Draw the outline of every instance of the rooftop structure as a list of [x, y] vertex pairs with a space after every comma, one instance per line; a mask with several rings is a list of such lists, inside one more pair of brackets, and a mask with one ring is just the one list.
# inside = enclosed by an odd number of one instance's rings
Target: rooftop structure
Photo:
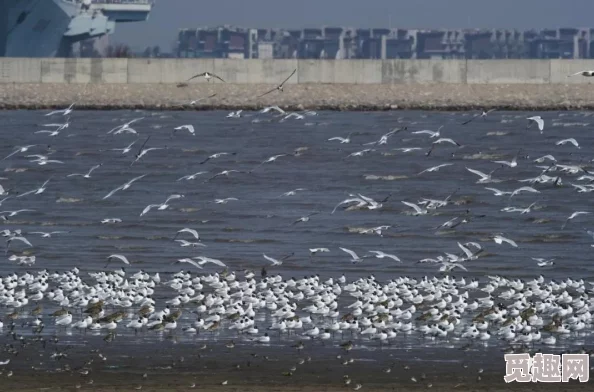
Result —
[[477, 29], [431, 30], [393, 28], [355, 28], [328, 26], [302, 29], [246, 29], [229, 26], [211, 28], [207, 27], [180, 30], [178, 36], [178, 57], [259, 58], [259, 48], [265, 48], [265, 58], [270, 57], [270, 47], [274, 58], [333, 59], [467, 59], [528, 58], [532, 59], [571, 58], [594, 58], [594, 28], [567, 28], [535, 30]]

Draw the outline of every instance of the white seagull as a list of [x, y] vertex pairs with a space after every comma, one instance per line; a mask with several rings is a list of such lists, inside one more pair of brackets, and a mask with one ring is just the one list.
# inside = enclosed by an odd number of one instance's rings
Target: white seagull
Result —
[[376, 258], [382, 259], [385, 258], [389, 258], [399, 262], [401, 262], [401, 261], [397, 256], [390, 254], [385, 253], [381, 251], [369, 251], [369, 253], [373, 253], [374, 254]]
[[440, 137], [440, 130], [445, 126], [441, 125], [435, 132], [430, 130], [426, 130], [416, 131], [412, 132], [412, 134], [428, 134], [430, 138], [433, 138]]
[[278, 266], [282, 265], [283, 261], [289, 258], [289, 257], [293, 256], [294, 253], [292, 253], [288, 255], [279, 260], [273, 258], [264, 254], [263, 255], [264, 258], [272, 263], [273, 266]]
[[187, 175], [179, 178], [177, 181], [188, 180], [193, 180], [197, 178], [197, 176], [208, 173], [207, 171], [200, 171], [193, 174]]
[[478, 114], [474, 116], [468, 120], [462, 123], [461, 125], [466, 125], [471, 122], [477, 118], [481, 117], [481, 118], [485, 119], [488, 114], [496, 110], [497, 109], [491, 109], [487, 111], [484, 111], [483, 109], [482, 113]]
[[570, 143], [572, 144], [579, 149], [581, 148], [576, 140], [577, 139], [571, 138], [566, 138], [568, 139], [564, 139], [557, 142], [556, 143], [557, 146], [567, 144], [565, 143]]
[[174, 128], [173, 133], [174, 133], [179, 130], [184, 130], [184, 129], [194, 136], [195, 136], [195, 130], [193, 126], [194, 125], [184, 125]]
[[533, 116], [526, 119], [529, 121], [527, 128], [531, 128], [529, 127], [534, 123], [536, 123], [541, 134], [542, 132], [543, 134], [544, 126], [544, 120], [540, 117], [542, 116]]
[[178, 230], [174, 238], [174, 241], [180, 234], [184, 233], [188, 233], [192, 235], [196, 240], [200, 240], [200, 238], [199, 234], [196, 230], [189, 228], [185, 228]]
[[365, 256], [362, 258], [361, 258], [353, 251], [349, 249], [340, 247], [339, 249], [347, 253], [351, 256], [351, 261], [354, 263], [363, 261], [364, 257], [365, 258], [367, 257]]
[[145, 118], [143, 117], [139, 118], [137, 118], [130, 121], [124, 124], [118, 126], [106, 133], [108, 134], [112, 134], [110, 133], [118, 134], [123, 132], [127, 132], [136, 134], [137, 133], [134, 129], [130, 128], [130, 125], [134, 123], [143, 119]]
[[145, 149], [144, 147], [149, 140], [151, 136], [149, 136], [146, 140], [137, 154], [136, 153], [135, 160], [131, 163], [130, 167], [131, 166], [136, 162], [140, 160], [146, 154], [151, 151], [164, 149], [165, 148], [154, 147]]
[[518, 188], [515, 190], [510, 194], [510, 198], [522, 192], [540, 193], [540, 191], [528, 186], [524, 186], [519, 188]]
[[420, 172], [419, 175], [424, 173], [427, 172], [436, 172], [440, 170], [441, 168], [453, 165], [452, 163], [444, 163], [446, 164], [442, 164], [432, 167], [431, 167]]
[[495, 169], [488, 174], [486, 174], [478, 170], [465, 167], [468, 171], [481, 177], [476, 183], [479, 184], [487, 183], [500, 182], [500, 180], [498, 180], [492, 179], [492, 175], [498, 168]]
[[201, 256], [196, 256], [198, 257], [193, 257], [193, 259], [196, 259], [201, 260], [197, 263], [201, 266], [207, 263], [211, 263], [219, 266], [224, 268], [228, 267], [223, 262], [217, 259]]
[[573, 212], [566, 220], [561, 229], [563, 230], [569, 221], [581, 215], [590, 214], [590, 212], [582, 211], [575, 211], [577, 212]]
[[209, 156], [204, 160], [200, 162], [200, 164], [204, 164], [205, 163], [211, 159], [215, 159], [225, 155], [235, 155], [235, 153], [223, 152], [219, 152], [221, 153], [216, 153]]
[[203, 72], [190, 77], [185, 83], [181, 83], [177, 86], [180, 87], [184, 87], [181, 85], [186, 84], [190, 81], [194, 79], [199, 77], [203, 77], [207, 82], [210, 82], [210, 79], [214, 78], [219, 80], [223, 82], [226, 82], [222, 78], [215, 74], [211, 72]]
[[338, 141], [342, 144], [346, 144], [350, 143], [351, 139], [350, 138], [353, 133], [354, 132], [352, 132], [348, 134], [346, 138], [341, 137], [337, 136], [329, 138], [328, 141], [334, 141], [334, 140]]
[[146, 176], [148, 174], [145, 174], [134, 178], [122, 185], [123, 186], [118, 187], [107, 194], [103, 199], [106, 199], [110, 197], [117, 192], [121, 190], [126, 190], [136, 181]]
[[504, 242], [505, 242], [512, 246], [517, 248], [518, 246], [515, 241], [512, 240], [508, 238], [504, 237], [500, 235], [495, 235], [493, 238], [494, 242], [500, 245]]
[[126, 147], [124, 148], [118, 148], [110, 149], [113, 151], [121, 151], [124, 155], [131, 151], [132, 146], [133, 146], [136, 144], [137, 140], [134, 141]]
[[423, 209], [417, 205], [416, 204], [405, 201], [402, 201], [402, 203], [414, 209], [416, 211], [412, 214], [416, 216], [420, 215], [424, 215], [428, 213], [428, 211], [427, 209]]
[[123, 255], [117, 254], [112, 254], [107, 258], [107, 262], [104, 268], [114, 259], [120, 260], [121, 261], [127, 265], [130, 265], [130, 263], [127, 258]]
[[50, 178], [43, 183], [41, 187], [32, 190], [21, 194], [15, 197], [19, 198], [22, 197], [23, 197], [30, 194], [39, 194], [43, 193], [46, 189], [46, 187], [49, 182], [51, 178]]
[[73, 106], [74, 108], [75, 103], [72, 103], [68, 108], [60, 110], [53, 111], [49, 113], [48, 113], [44, 116], [51, 116], [57, 114], [61, 114], [65, 116], [69, 114], [73, 111]]
[[577, 76], [578, 75], [586, 77], [593, 77], [594, 75], [594, 70], [584, 70], [568, 75], [567, 77]]
[[4, 160], [18, 153], [22, 153], [26, 152], [31, 148], [36, 146], [38, 145], [26, 145], [28, 146], [23, 146], [15, 147], [15, 150], [3, 159]]
[[102, 166], [102, 164], [99, 164], [94, 166], [85, 174], [83, 174], [75, 173], [67, 175], [67, 177], [79, 176], [89, 179], [92, 172], [98, 168]]

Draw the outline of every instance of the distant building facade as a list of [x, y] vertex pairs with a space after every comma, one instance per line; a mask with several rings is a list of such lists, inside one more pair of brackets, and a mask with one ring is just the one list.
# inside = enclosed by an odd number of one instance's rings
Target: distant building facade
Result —
[[327, 27], [283, 30], [277, 29], [246, 29], [228, 26], [212, 28], [208, 27], [179, 30], [177, 57], [202, 58], [292, 58], [315, 59], [511, 59], [594, 58], [594, 28], [566, 28], [524, 31], [499, 29], [479, 30], [425, 30], [385, 28], [356, 29], [344, 27]]

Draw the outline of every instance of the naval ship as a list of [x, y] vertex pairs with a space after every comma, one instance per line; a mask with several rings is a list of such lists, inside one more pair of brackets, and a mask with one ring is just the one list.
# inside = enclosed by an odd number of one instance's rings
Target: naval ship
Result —
[[154, 1], [148, 0], [0, 0], [0, 57], [69, 57], [71, 52], [72, 44], [80, 41], [113, 33], [115, 29], [116, 22], [130, 22], [147, 20], [153, 6]]

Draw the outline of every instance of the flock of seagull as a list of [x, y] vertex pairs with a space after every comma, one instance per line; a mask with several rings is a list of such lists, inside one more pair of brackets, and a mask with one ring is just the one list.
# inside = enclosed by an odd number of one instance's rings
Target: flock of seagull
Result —
[[[172, 334], [179, 333], [214, 341], [220, 339], [257, 345], [286, 342], [296, 351], [331, 344], [345, 351], [343, 359], [347, 364], [359, 345], [383, 347], [403, 344], [408, 340], [458, 342], [462, 345], [501, 344], [511, 351], [526, 350], [535, 345], [555, 347], [590, 334], [594, 309], [594, 283], [579, 279], [547, 279], [542, 274], [531, 279], [515, 279], [495, 274], [477, 278], [463, 276], [489, 253], [484, 238], [457, 242], [457, 251], [417, 260], [413, 263], [436, 266], [434, 277], [388, 276], [370, 273], [363, 277], [309, 275], [296, 278], [284, 261], [296, 258], [294, 252], [281, 257], [262, 254], [262, 262], [245, 271], [235, 271], [223, 260], [200, 255], [170, 261], [188, 267], [175, 273], [134, 271], [134, 256], [115, 252], [106, 256], [104, 270], [94, 271], [82, 265], [58, 272], [46, 265], [36, 268], [35, 239], [68, 236], [68, 230], [28, 231], [14, 223], [14, 217], [29, 214], [33, 209], [10, 209], [9, 204], [23, 198], [40, 198], [56, 179], [53, 175], [34, 189], [19, 190], [17, 173], [13, 173], [10, 192], [0, 185], [0, 215], [6, 228], [0, 233], [6, 238], [6, 257], [17, 269], [0, 277], [0, 310], [4, 310], [0, 325], [6, 343], [0, 349], [0, 374], [11, 375], [10, 365], [25, 346], [45, 345], [51, 340], [47, 334], [73, 331], [102, 333], [108, 344], [120, 335]], [[578, 194], [594, 192], [594, 176], [583, 162], [559, 162], [551, 153], [528, 162], [521, 154], [523, 147], [509, 160], [493, 160], [493, 170], [487, 173], [465, 166], [470, 180], [502, 200], [501, 213], [531, 214], [540, 199], [525, 207], [510, 206], [516, 196], [531, 194], [538, 197], [568, 183]], [[423, 146], [395, 148], [402, 155], [421, 151], [428, 157], [437, 149], [459, 150], [465, 143], [441, 135], [443, 127], [437, 130], [415, 129], [395, 128], [376, 139], [361, 144], [361, 149], [344, 155], [344, 159], [360, 159], [384, 146], [397, 134], [423, 141]], [[62, 138], [75, 105], [46, 115], [66, 121], [43, 124], [45, 129], [34, 132], [40, 138], [37, 145], [13, 146], [3, 161], [27, 160], [29, 165], [51, 166], [65, 163], [51, 158], [53, 149], [47, 141]], [[136, 135], [143, 118], [134, 118], [106, 132], [113, 136], [114, 146], [107, 152], [129, 156], [130, 166], [139, 166], [151, 159], [151, 152], [167, 148], [150, 146], [151, 135], [118, 148], [118, 135]], [[322, 211], [316, 211], [289, 222], [289, 226], [306, 225], [320, 214], [374, 213], [382, 210], [395, 196], [391, 194], [380, 200], [357, 192]], [[334, 249], [318, 247], [308, 249], [312, 264], [324, 253], [339, 252], [346, 262], [363, 265], [372, 258], [399, 265], [409, 261], [396, 254], [378, 249], [358, 253], [344, 245]], [[204, 170], [169, 180], [174, 182], [202, 180], [200, 187], [216, 186], [217, 178], [249, 175], [301, 152], [278, 154], [266, 158], [249, 171], [229, 169], [215, 173]], [[464, 186], [443, 199], [424, 197], [417, 201], [401, 200], [404, 213], [421, 218], [449, 209]], [[195, 227], [178, 227], [169, 233], [172, 244], [205, 254], [208, 247]], [[432, 229], [437, 233], [452, 232], [485, 216], [466, 211]], [[534, 177], [518, 180], [517, 187], [495, 188], [504, 181], [496, 176], [502, 172], [515, 170], [522, 165], [535, 171]], [[268, 107], [258, 114], [280, 122], [317, 117], [316, 112], [288, 113], [278, 107]], [[184, 194], [171, 194], [160, 203], [150, 204], [138, 212], [140, 217], [160, 211], [165, 214], [184, 198]], [[539, 116], [532, 116], [517, 130], [526, 133], [526, 140], [542, 137], [546, 122]], [[147, 172], [97, 196], [101, 199], [126, 198], [126, 191], [145, 179]], [[101, 175], [101, 162], [86, 171], [65, 176], [86, 181]], [[198, 133], [190, 123], [170, 129], [171, 137], [192, 137]], [[493, 246], [521, 247], [504, 233], [492, 233]], [[345, 146], [353, 143], [352, 134], [328, 137], [326, 144]], [[592, 213], [578, 209], [567, 216], [558, 230]], [[199, 160], [199, 164], [236, 156], [236, 152], [215, 152]], [[420, 171], [416, 176], [428, 176], [455, 164], [449, 161]], [[390, 224], [360, 230], [361, 234], [382, 236], [391, 228]], [[472, 116], [458, 126], [493, 117], [492, 109]], [[534, 268], [553, 268], [554, 258], [534, 258]], [[575, 137], [556, 141], [555, 146], [570, 144], [581, 149]], [[213, 200], [216, 205], [236, 202], [239, 198], [230, 197]], [[293, 197], [306, 189], [297, 187], [279, 197]], [[121, 218], [104, 218], [101, 223], [108, 225], [121, 224]], [[242, 118], [244, 114], [239, 110], [226, 117]], [[194, 77], [218, 78], [215, 74], [203, 73]], [[291, 368], [284, 374], [291, 377], [297, 368]], [[584, 235], [594, 237], [594, 232], [584, 229]], [[281, 90], [288, 78], [274, 90]], [[462, 274], [453, 278], [452, 271]], [[351, 385], [348, 376], [343, 383]]]

